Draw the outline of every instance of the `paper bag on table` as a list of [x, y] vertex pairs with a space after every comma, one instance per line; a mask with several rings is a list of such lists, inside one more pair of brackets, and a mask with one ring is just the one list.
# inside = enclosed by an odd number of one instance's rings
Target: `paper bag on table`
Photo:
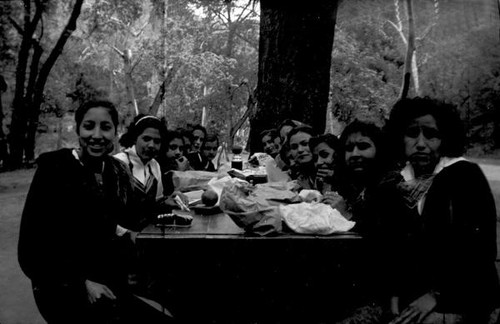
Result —
[[224, 213], [228, 214], [236, 224], [247, 232], [259, 235], [272, 235], [281, 232], [282, 228], [282, 221], [279, 214], [276, 202], [269, 201], [265, 196], [263, 190], [243, 180], [235, 178], [231, 178], [223, 188], [220, 201], [220, 207]]
[[206, 190], [209, 181], [213, 178], [217, 178], [217, 173], [204, 171], [170, 171], [165, 174], [163, 178], [164, 182], [164, 186], [167, 188], [173, 188], [173, 190], [184, 192], [199, 190]]

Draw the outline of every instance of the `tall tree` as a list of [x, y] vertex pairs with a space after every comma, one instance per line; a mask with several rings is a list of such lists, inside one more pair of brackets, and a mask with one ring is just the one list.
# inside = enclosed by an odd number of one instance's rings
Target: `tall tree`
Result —
[[[43, 36], [43, 23], [40, 27], [39, 39], [35, 41], [32, 38], [42, 20], [42, 16], [48, 1], [35, 0], [36, 10], [31, 19], [32, 6], [31, 0], [24, 0], [24, 27], [21, 31], [22, 35], [22, 42], [18, 57], [16, 76], [16, 86], [13, 107], [10, 142], [10, 167], [15, 168], [22, 166], [24, 154], [28, 161], [34, 158], [35, 137], [38, 124], [38, 119], [43, 98], [45, 86], [51, 70], [61, 53], [68, 39], [76, 28], [76, 23], [81, 11], [83, 0], [75, 0], [71, 14], [57, 41], [44, 63], [40, 66], [42, 51], [40, 41]], [[30, 75], [26, 85], [26, 75], [28, 63], [30, 59], [30, 48], [34, 48], [29, 71]]]
[[283, 1], [263, 0], [261, 4], [260, 38], [259, 45], [259, 64], [257, 94], [257, 111], [251, 119], [250, 150], [254, 152], [259, 149], [258, 135], [262, 130], [275, 127], [283, 120], [287, 118], [296, 119], [311, 125], [320, 133], [325, 130], [326, 113], [329, 89], [331, 57], [334, 35], [338, 1], [323, 0], [315, 2], [315, 5], [306, 5]]
[[408, 22], [408, 36], [406, 37], [403, 30], [403, 22], [400, 16], [399, 7], [400, 0], [394, 0], [396, 23], [389, 20], [388, 21], [397, 31], [406, 48], [405, 62], [404, 66], [403, 77], [400, 94], [400, 98], [404, 98], [407, 97], [410, 87], [410, 81], [412, 78], [415, 94], [421, 96], [420, 77], [419, 68], [417, 62], [417, 53], [419, 48], [422, 44], [426, 37], [436, 25], [439, 18], [439, 0], [433, 0], [434, 4], [433, 3], [434, 10], [431, 21], [427, 27], [425, 28], [420, 36], [416, 36], [416, 29], [414, 9], [412, 0], [405, 0], [406, 14]]

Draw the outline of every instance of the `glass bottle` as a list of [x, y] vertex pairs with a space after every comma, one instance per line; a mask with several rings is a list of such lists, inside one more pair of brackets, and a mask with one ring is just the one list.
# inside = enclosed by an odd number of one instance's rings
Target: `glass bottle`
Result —
[[233, 155], [231, 163], [231, 168], [242, 170], [243, 168], [243, 163], [241, 155], [242, 151], [243, 150], [241, 146], [234, 146], [233, 145], [232, 150]]

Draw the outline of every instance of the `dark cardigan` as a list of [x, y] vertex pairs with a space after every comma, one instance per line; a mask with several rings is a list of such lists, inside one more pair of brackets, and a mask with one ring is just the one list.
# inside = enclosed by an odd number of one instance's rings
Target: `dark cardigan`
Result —
[[487, 181], [478, 165], [465, 161], [459, 161], [445, 168], [435, 176], [426, 196], [422, 215], [418, 214], [416, 206], [409, 207], [398, 191], [397, 186], [404, 179], [398, 174], [393, 174], [378, 188], [373, 207], [378, 225], [372, 230], [373, 238], [377, 240], [378, 255], [383, 266], [379, 269], [386, 295], [399, 295], [404, 303], [409, 303], [425, 293], [431, 291], [438, 292], [437, 312], [464, 314], [468, 316], [484, 315], [492, 311], [499, 303], [500, 289], [495, 265], [496, 255], [496, 212], [494, 200]]
[[490, 312], [499, 304], [500, 288], [495, 263], [497, 251], [496, 240], [496, 211], [494, 199], [487, 180], [478, 165], [465, 161], [460, 161], [442, 170], [435, 178], [428, 192], [422, 214], [424, 230], [423, 241], [432, 271], [429, 271], [429, 284], [431, 288], [439, 292], [438, 307], [442, 312], [463, 313], [479, 313]]
[[81, 284], [87, 279], [112, 286], [123, 278], [119, 275], [123, 270], [120, 264], [119, 256], [115, 248], [117, 238], [115, 234], [117, 223], [121, 221], [125, 223], [129, 217], [127, 205], [132, 191], [130, 179], [126, 166], [113, 157], [106, 157], [103, 175], [103, 187], [99, 186], [92, 172], [83, 166], [72, 154], [71, 149], [62, 149], [57, 151], [43, 154], [38, 158], [38, 166], [28, 194], [22, 216], [18, 249], [19, 262], [24, 273], [34, 282], [47, 283], [51, 282], [63, 284], [68, 283]]

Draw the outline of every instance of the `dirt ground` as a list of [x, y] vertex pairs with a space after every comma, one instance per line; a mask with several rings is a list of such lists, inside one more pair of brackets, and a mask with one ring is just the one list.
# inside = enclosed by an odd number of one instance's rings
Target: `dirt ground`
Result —
[[20, 217], [29, 186], [34, 173], [34, 169], [0, 173], [0, 323], [5, 324], [40, 324], [45, 323], [39, 314], [34, 301], [31, 289], [30, 281], [24, 275], [21, 270], [17, 261], [17, 246]]
[[[39, 314], [33, 299], [29, 280], [23, 274], [17, 262], [17, 246], [20, 217], [26, 196], [34, 171], [34, 169], [0, 173], [0, 324], [40, 324], [44, 322]], [[497, 213], [499, 221], [497, 227], [497, 232], [500, 233], [500, 161], [482, 160], [477, 160], [481, 165], [489, 181], [494, 194], [497, 206]]]

